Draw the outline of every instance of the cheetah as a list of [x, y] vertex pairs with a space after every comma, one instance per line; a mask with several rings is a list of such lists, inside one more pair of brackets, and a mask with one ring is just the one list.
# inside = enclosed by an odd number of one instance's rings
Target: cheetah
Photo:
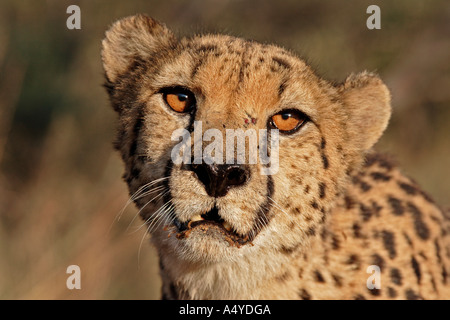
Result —
[[[118, 131], [114, 145], [121, 155], [125, 167], [124, 180], [146, 226], [159, 257], [163, 299], [450, 299], [450, 224], [445, 212], [412, 180], [403, 174], [389, 157], [372, 150], [387, 125], [391, 114], [390, 91], [378, 76], [369, 72], [351, 74], [340, 84], [320, 78], [305, 61], [293, 53], [275, 45], [259, 43], [231, 36], [210, 34], [179, 38], [163, 24], [145, 15], [136, 15], [116, 21], [106, 33], [102, 46], [102, 59], [105, 76], [105, 86], [112, 106], [118, 115]], [[273, 174], [261, 174], [265, 163], [188, 161], [176, 163], [171, 156], [180, 139], [173, 139], [173, 133], [181, 129], [189, 136], [195, 136], [198, 122], [202, 124], [200, 135], [212, 128], [225, 136], [228, 130], [276, 130], [278, 134], [278, 171]], [[210, 145], [206, 139], [199, 142], [193, 138], [190, 143], [198, 150], [203, 151]], [[237, 151], [233, 149], [231, 155], [237, 158]]]

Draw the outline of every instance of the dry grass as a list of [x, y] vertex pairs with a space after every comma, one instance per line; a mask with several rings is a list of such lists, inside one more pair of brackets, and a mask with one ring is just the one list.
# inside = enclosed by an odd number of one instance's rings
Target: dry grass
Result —
[[[144, 228], [132, 233], [141, 223], [138, 219], [129, 227], [137, 210], [130, 205], [119, 222], [113, 221], [127, 200], [127, 190], [120, 178], [122, 169], [119, 157], [111, 148], [115, 115], [109, 107], [106, 95], [101, 85], [103, 81], [99, 53], [104, 30], [117, 18], [139, 12], [145, 12], [165, 22], [180, 34], [185, 35], [195, 31], [224, 32], [257, 40], [277, 43], [305, 55], [327, 78], [342, 80], [348, 73], [366, 69], [378, 71], [393, 91], [394, 116], [386, 134], [379, 144], [379, 149], [395, 154], [406, 171], [423, 185], [433, 197], [444, 205], [448, 204], [450, 173], [449, 125], [450, 112], [450, 6], [446, 0], [434, 1], [432, 6], [420, 1], [385, 1], [380, 4], [382, 12], [382, 30], [370, 31], [365, 28], [367, 1], [353, 1], [348, 5], [335, 1], [263, 1], [136, 1], [132, 3], [115, 1], [71, 1], [17, 2], [6, 0], [0, 6], [0, 205], [0, 299], [159, 299], [160, 288], [155, 252], [145, 240], [139, 253]], [[65, 28], [65, 7], [78, 2], [82, 11], [82, 31], [70, 31]], [[80, 265], [82, 275], [82, 290], [66, 289], [66, 267], [72, 264]]]

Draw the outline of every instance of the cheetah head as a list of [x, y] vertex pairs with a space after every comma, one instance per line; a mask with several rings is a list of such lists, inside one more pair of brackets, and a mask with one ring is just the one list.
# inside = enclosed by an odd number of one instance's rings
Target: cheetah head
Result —
[[[387, 125], [390, 114], [390, 97], [387, 88], [377, 76], [366, 72], [348, 77], [343, 83], [333, 84], [318, 77], [304, 61], [284, 49], [223, 35], [207, 35], [179, 39], [161, 23], [143, 15], [138, 15], [120, 20], [109, 29], [103, 42], [102, 57], [106, 79], [106, 87], [113, 107], [119, 115], [119, 128], [115, 146], [119, 151], [125, 164], [125, 181], [156, 246], [161, 250], [190, 261], [218, 261], [242, 257], [253, 252], [288, 249], [308, 244], [309, 237], [314, 236], [325, 222], [328, 213], [345, 189], [349, 175], [359, 167], [366, 153], [379, 138]], [[270, 133], [267, 137], [278, 136], [275, 144], [267, 144], [267, 154], [278, 154], [268, 163], [250, 161], [250, 151], [244, 150], [243, 161], [236, 161], [241, 153], [235, 143], [230, 149], [225, 142], [230, 132]], [[183, 162], [174, 161], [174, 149], [185, 139]], [[256, 150], [262, 149], [262, 140], [252, 140]], [[232, 161], [222, 161], [228, 152]], [[277, 169], [267, 173], [262, 169], [271, 167]], [[208, 162], [201, 156], [206, 154], [211, 155]], [[245, 140], [250, 147], [250, 133]]]

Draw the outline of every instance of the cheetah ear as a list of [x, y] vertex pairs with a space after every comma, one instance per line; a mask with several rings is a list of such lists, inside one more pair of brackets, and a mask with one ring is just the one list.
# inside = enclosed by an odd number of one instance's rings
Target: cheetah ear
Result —
[[171, 45], [176, 42], [176, 38], [171, 31], [167, 29], [164, 25], [145, 15], [137, 15], [124, 18], [114, 23], [106, 33], [104, 40], [102, 42], [102, 60], [107, 79], [110, 83], [114, 83], [119, 75], [124, 74], [128, 69], [137, 59], [146, 60], [155, 52]]
[[347, 133], [355, 148], [360, 151], [368, 151], [378, 140], [386, 128], [391, 114], [390, 93], [387, 87], [377, 75], [366, 72], [355, 75], [350, 75], [340, 87], [341, 97], [347, 111], [348, 116], [347, 127]]

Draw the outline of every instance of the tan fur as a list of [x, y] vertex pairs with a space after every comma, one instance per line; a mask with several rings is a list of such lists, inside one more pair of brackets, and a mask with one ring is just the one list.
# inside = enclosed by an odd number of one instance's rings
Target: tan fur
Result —
[[[125, 179], [143, 218], [149, 226], [154, 244], [159, 251], [164, 299], [379, 299], [450, 298], [448, 279], [450, 249], [448, 220], [428, 196], [386, 159], [373, 153], [371, 149], [386, 128], [391, 112], [389, 91], [377, 76], [366, 72], [350, 76], [341, 84], [334, 85], [318, 77], [306, 63], [291, 53], [274, 45], [265, 45], [223, 35], [208, 35], [178, 39], [162, 24], [141, 14], [116, 22], [105, 35], [102, 54], [107, 87], [113, 107], [119, 114], [119, 133], [115, 144], [125, 163]], [[280, 136], [280, 171], [272, 176], [260, 175], [260, 164], [250, 165], [251, 178], [246, 184], [230, 190], [225, 196], [215, 199], [209, 196], [193, 172], [180, 165], [170, 165], [170, 153], [177, 141], [170, 141], [173, 130], [189, 127], [191, 120], [202, 121], [203, 131], [213, 128], [225, 133], [227, 129], [266, 129], [269, 117], [286, 108], [301, 110], [310, 119], [297, 133]], [[255, 236], [252, 241], [241, 246], [234, 245], [218, 232], [195, 227], [187, 237], [177, 237], [173, 219], [184, 222], [211, 209], [215, 201], [221, 215], [238, 234]], [[197, 101], [195, 118], [169, 110], [162, 99], [161, 88], [181, 86], [193, 91]], [[367, 268], [370, 264], [381, 267], [381, 289], [367, 289]], [[258, 221], [258, 214], [267, 208], [263, 218]], [[143, 189], [144, 184], [153, 182], [150, 189]], [[245, 123], [249, 116], [257, 121]]]

